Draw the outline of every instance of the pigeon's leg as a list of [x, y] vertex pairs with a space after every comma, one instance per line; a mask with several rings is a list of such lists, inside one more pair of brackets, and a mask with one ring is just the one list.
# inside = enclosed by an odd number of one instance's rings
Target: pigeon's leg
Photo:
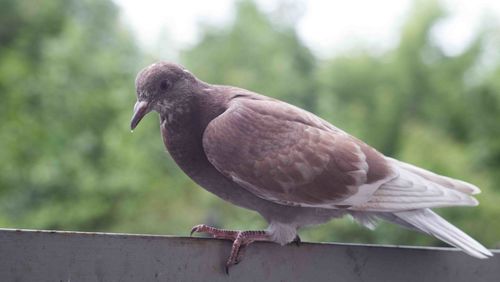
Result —
[[228, 273], [230, 267], [240, 262], [242, 254], [240, 250], [249, 244], [256, 241], [272, 241], [268, 231], [263, 230], [253, 231], [239, 231], [220, 229], [205, 225], [205, 224], [194, 226], [191, 231], [191, 236], [194, 232], [201, 233], [206, 233], [210, 234], [215, 238], [232, 240], [233, 243], [230, 255], [226, 263], [226, 273]]
[[228, 273], [228, 268], [233, 265], [239, 263], [241, 260], [242, 253], [240, 251], [251, 243], [257, 241], [270, 241], [270, 235], [266, 232], [268, 231], [261, 230], [257, 231], [240, 231], [237, 236], [233, 243], [231, 253], [226, 264], [226, 273]]

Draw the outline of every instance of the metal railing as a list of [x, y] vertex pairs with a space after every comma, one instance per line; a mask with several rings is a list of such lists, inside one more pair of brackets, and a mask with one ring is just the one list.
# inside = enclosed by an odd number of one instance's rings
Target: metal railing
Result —
[[272, 243], [254, 243], [247, 248], [242, 262], [231, 268], [229, 275], [225, 274], [223, 270], [224, 263], [230, 251], [231, 242], [213, 239], [161, 236], [120, 234], [1, 229], [0, 234], [0, 281], [102, 281], [106, 282], [119, 281], [333, 281], [455, 281], [500, 281], [500, 251], [493, 251], [497, 255], [487, 260], [481, 260], [470, 257], [455, 249], [346, 244], [303, 243], [299, 246], [291, 245], [283, 247]]

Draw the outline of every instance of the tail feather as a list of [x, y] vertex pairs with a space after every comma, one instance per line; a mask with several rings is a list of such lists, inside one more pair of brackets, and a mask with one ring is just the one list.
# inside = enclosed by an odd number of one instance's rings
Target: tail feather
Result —
[[463, 250], [466, 253], [477, 258], [484, 259], [494, 255], [491, 252], [475, 240], [463, 232], [429, 209], [422, 209], [420, 210], [415, 210], [392, 213], [397, 217], [406, 223], [425, 233], [433, 236], [451, 245]]

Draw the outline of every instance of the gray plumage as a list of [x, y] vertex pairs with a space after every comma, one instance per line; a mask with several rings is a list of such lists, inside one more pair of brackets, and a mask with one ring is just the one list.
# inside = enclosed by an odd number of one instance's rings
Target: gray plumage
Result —
[[472, 184], [442, 176], [400, 161], [386, 157], [371, 147], [311, 113], [281, 101], [257, 94], [241, 88], [209, 84], [201, 81], [180, 65], [161, 62], [143, 69], [137, 77], [136, 84], [138, 99], [131, 124], [132, 130], [149, 111], [156, 111], [160, 114], [161, 131], [165, 145], [173, 159], [186, 174], [202, 187], [232, 204], [259, 212], [269, 223], [268, 232], [273, 241], [284, 245], [295, 239], [298, 228], [327, 222], [333, 218], [350, 215], [368, 228], [373, 228], [379, 218], [431, 235], [461, 249], [470, 255], [481, 258], [493, 255], [486, 248], [430, 210], [430, 208], [453, 206], [474, 206], [478, 203], [472, 196], [480, 191]]

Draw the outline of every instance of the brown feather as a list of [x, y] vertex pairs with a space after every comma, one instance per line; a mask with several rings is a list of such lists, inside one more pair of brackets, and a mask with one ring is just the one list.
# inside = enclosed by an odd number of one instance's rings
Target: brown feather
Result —
[[259, 197], [282, 204], [305, 206], [333, 206], [356, 194], [361, 185], [368, 184], [390, 177], [391, 171], [382, 155], [365, 144], [309, 113], [285, 103], [256, 95], [237, 96], [230, 102], [227, 110], [208, 125], [203, 135], [203, 145], [209, 161], [222, 173]]

